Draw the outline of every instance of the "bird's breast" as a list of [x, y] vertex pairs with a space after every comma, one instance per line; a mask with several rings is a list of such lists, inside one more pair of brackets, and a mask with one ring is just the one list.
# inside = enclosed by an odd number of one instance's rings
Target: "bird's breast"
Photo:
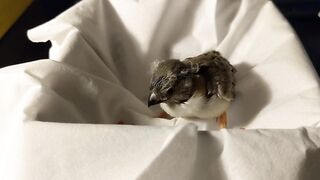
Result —
[[203, 119], [213, 118], [218, 116], [225, 112], [230, 105], [230, 102], [220, 98], [214, 95], [209, 99], [208, 99], [204, 96], [196, 94], [194, 94], [189, 100], [184, 103], [177, 104], [173, 103], [161, 103], [160, 105], [163, 110], [170, 115], [174, 117], [175, 117], [198, 118]]

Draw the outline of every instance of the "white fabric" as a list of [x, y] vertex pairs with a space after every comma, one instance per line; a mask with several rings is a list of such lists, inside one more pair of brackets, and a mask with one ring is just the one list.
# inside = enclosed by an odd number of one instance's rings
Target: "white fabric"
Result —
[[[50, 60], [42, 60], [0, 69], [1, 94], [0, 109], [0, 179], [147, 179], [244, 179], [248, 180], [265, 179], [314, 179], [320, 176], [320, 106], [319, 80], [316, 74], [292, 29], [270, 1], [258, 0], [217, 0], [179, 0], [175, 1], [165, 0], [84, 0], [54, 19], [28, 32], [29, 39], [36, 42], [51, 40], [53, 45], [50, 51]], [[146, 105], [152, 60], [164, 58], [184, 58], [202, 53], [216, 48], [238, 69], [237, 98], [228, 112], [230, 129], [218, 131], [214, 120], [198, 120], [177, 118], [172, 120], [153, 118], [157, 113], [150, 111]], [[133, 125], [113, 125], [122, 122]], [[258, 130], [238, 130], [242, 127]]]

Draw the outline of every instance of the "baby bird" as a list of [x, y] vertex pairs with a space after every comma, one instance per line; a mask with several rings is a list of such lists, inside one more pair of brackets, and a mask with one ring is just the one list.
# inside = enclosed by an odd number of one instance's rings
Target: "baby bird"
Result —
[[227, 118], [225, 112], [235, 97], [235, 75], [236, 69], [224, 58], [216, 51], [211, 51], [195, 57], [188, 58], [182, 61], [175, 59], [164, 60], [159, 62], [155, 67], [151, 81], [150, 92], [148, 102], [148, 106], [159, 104], [164, 111], [173, 117], [198, 118], [203, 119], [216, 118], [220, 128], [226, 128], [227, 124]]

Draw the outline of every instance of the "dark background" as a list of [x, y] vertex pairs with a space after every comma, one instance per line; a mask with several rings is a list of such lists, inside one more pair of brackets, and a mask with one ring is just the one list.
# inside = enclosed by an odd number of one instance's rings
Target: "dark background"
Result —
[[[48, 57], [48, 50], [51, 46], [50, 42], [44, 43], [33, 43], [27, 39], [26, 32], [27, 30], [45, 22], [53, 18], [63, 11], [77, 2], [77, 0], [34, 0], [32, 4], [11, 28], [0, 41], [0, 68], [6, 66], [16, 64]], [[319, 75], [320, 72], [320, 18], [318, 14], [320, 11], [320, 0], [274, 0], [275, 4], [289, 21], [298, 35]]]

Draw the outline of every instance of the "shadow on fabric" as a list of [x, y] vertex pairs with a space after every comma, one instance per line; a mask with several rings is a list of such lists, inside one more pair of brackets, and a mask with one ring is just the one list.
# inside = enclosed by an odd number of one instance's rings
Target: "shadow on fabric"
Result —
[[236, 68], [238, 71], [236, 75], [237, 80], [236, 91], [236, 98], [231, 107], [229, 113], [229, 121], [230, 125], [229, 128], [244, 127], [254, 120], [254, 119], [265, 106], [269, 103], [271, 96], [271, 92], [269, 87], [270, 85], [266, 83], [262, 77], [253, 71], [253, 67], [247, 63], [242, 63], [236, 66]]

